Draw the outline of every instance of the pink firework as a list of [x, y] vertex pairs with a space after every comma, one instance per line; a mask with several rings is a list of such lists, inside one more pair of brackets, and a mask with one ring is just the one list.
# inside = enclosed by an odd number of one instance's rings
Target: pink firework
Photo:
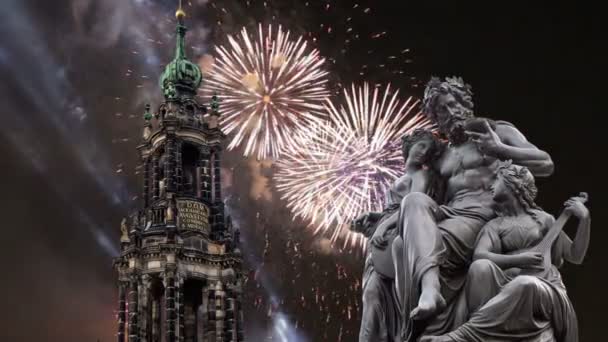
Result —
[[325, 123], [316, 123], [301, 131], [298, 139], [299, 143], [292, 148], [286, 149], [277, 163], [277, 187], [293, 213], [309, 222], [315, 233], [325, 233], [333, 243], [339, 240], [346, 246], [364, 246], [364, 238], [359, 234], [352, 233], [348, 228], [351, 221], [362, 213], [369, 211], [382, 211], [385, 193], [395, 180], [403, 174], [404, 164], [401, 149], [401, 137], [417, 128], [431, 128], [430, 122], [417, 110], [419, 102], [411, 97], [400, 101], [397, 91], [391, 92], [390, 84], [382, 90], [378, 87], [372, 88], [366, 83], [361, 86], [353, 86], [343, 90], [343, 101], [339, 106], [330, 100], [326, 100], [326, 109], [330, 119]]

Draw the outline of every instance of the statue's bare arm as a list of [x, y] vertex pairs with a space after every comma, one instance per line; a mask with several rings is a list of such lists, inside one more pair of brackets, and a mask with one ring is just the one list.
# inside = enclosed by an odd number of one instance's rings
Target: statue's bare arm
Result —
[[510, 125], [497, 123], [495, 131], [486, 120], [485, 125], [486, 131], [485, 133], [469, 131], [467, 132], [473, 141], [477, 143], [480, 150], [501, 160], [511, 160], [516, 164], [527, 167], [535, 177], [546, 177], [551, 175], [554, 170], [554, 165], [550, 155], [546, 152], [538, 148], [527, 140], [523, 134], [516, 128]]
[[562, 231], [559, 238], [556, 243], [560, 243], [564, 259], [569, 262], [575, 264], [581, 264], [583, 261], [586, 255], [590, 240], [590, 227], [591, 221], [589, 211], [582, 201], [575, 197], [574, 197], [565, 202], [565, 210], [569, 212], [579, 220], [576, 234], [574, 240], [572, 240]]

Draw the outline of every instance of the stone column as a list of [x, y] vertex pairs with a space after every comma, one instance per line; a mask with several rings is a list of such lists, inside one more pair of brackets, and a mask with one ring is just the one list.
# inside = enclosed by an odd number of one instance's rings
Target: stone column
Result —
[[218, 202], [222, 201], [221, 194], [221, 150], [219, 147], [215, 147], [213, 154], [214, 158], [213, 159], [213, 167], [214, 199], [213, 197], [214, 202]]
[[237, 338], [236, 332], [235, 317], [235, 307], [234, 292], [229, 286], [225, 290], [225, 302], [226, 306], [225, 315], [225, 342], [236, 342]]
[[137, 278], [133, 277], [130, 281], [129, 288], [129, 293], [128, 297], [129, 299], [128, 303], [129, 325], [129, 335], [128, 342], [139, 342], [139, 336], [138, 313], [138, 283]]
[[213, 152], [213, 220], [212, 218], [213, 226], [214, 239], [221, 239], [222, 235], [221, 235], [224, 230], [224, 205], [221, 196], [221, 178], [220, 174], [221, 156], [221, 150], [217, 146]]
[[185, 325], [184, 319], [185, 313], [185, 304], [184, 281], [183, 277], [178, 277], [177, 302], [178, 317], [177, 320], [177, 333], [178, 341], [182, 342], [184, 341]]
[[199, 183], [198, 181], [199, 186], [198, 197], [208, 203], [211, 203], [211, 187], [212, 185], [211, 180], [211, 176], [210, 151], [208, 147], [204, 146], [199, 148], [200, 157], [199, 166], [201, 169]]
[[224, 334], [225, 320], [225, 294], [224, 287], [221, 281], [217, 281], [215, 288], [215, 316], [216, 322], [215, 328], [216, 342], [224, 342], [225, 340]]
[[140, 332], [139, 334], [141, 342], [148, 342], [149, 340], [148, 332], [149, 316], [150, 287], [151, 283], [149, 275], [143, 275], [141, 281], [139, 288], [139, 312], [141, 313], [139, 319]]
[[122, 282], [120, 282], [118, 286], [118, 290], [119, 294], [118, 295], [119, 299], [118, 306], [118, 332], [117, 334], [118, 342], [125, 342], [125, 333], [126, 311], [126, 289], [129, 285]]
[[156, 151], [152, 158], [152, 200], [153, 202], [157, 200], [158, 200], [160, 192], [159, 186], [160, 176], [159, 157]]
[[143, 200], [144, 208], [147, 208], [150, 202], [150, 163], [151, 165], [150, 160], [147, 156], [144, 160], [143, 165]]
[[176, 191], [179, 192], [183, 190], [183, 168], [182, 153], [183, 143], [181, 140], [177, 140], [175, 148], [176, 148], [176, 160], [175, 175]]
[[171, 136], [172, 137], [167, 137], [167, 142], [165, 145], [165, 152], [167, 155], [167, 161], [165, 167], [165, 178], [167, 183], [166, 188], [168, 192], [175, 192], [175, 137]]
[[165, 324], [166, 338], [166, 342], [176, 342], [176, 319], [177, 317], [176, 312], [175, 289], [175, 276], [174, 271], [166, 271], [165, 280], [165, 304], [166, 320]]

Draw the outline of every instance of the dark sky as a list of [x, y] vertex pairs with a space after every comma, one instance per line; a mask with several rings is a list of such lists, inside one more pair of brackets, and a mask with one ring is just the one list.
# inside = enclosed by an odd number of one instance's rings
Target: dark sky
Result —
[[[3, 1], [0, 7], [0, 140], [4, 247], [0, 253], [5, 272], [0, 283], [5, 305], [0, 316], [0, 341], [111, 341], [114, 333], [115, 287], [111, 259], [117, 251], [120, 218], [137, 205], [138, 183], [136, 148], [141, 129], [141, 114], [144, 102], [160, 103], [157, 76], [172, 54], [174, 1], [124, 0]], [[421, 85], [431, 76], [460, 75], [473, 86], [477, 115], [513, 122], [534, 143], [550, 153], [557, 167], [554, 176], [539, 181], [539, 205], [557, 215], [564, 200], [580, 191], [589, 192], [593, 224], [590, 251], [583, 266], [566, 265], [563, 275], [579, 319], [581, 341], [599, 341], [607, 303], [602, 276], [606, 261], [605, 230], [597, 224], [606, 222], [604, 190], [605, 122], [601, 49], [606, 40], [601, 36], [599, 10], [575, 4], [532, 7], [500, 2], [493, 6], [464, 8], [457, 2], [428, 4], [409, 1], [274, 1], [223, 1], [209, 2], [189, 1], [189, 53], [195, 60], [242, 26], [263, 22], [280, 23], [297, 33], [316, 38], [315, 46], [331, 61], [332, 84], [364, 81], [392, 83], [408, 94], [421, 97]], [[363, 261], [356, 253], [337, 253], [303, 229], [303, 222], [293, 222], [273, 187], [271, 166], [242, 158], [236, 150], [224, 160], [225, 188], [231, 212], [243, 233], [249, 272], [247, 307], [249, 341], [268, 335], [277, 319], [285, 317], [298, 341], [354, 341], [358, 327], [360, 278]]]

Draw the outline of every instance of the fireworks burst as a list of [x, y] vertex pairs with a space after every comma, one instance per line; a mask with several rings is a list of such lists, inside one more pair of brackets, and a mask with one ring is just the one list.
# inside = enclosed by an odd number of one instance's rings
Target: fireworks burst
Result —
[[397, 91], [392, 92], [389, 85], [382, 91], [377, 87], [373, 89], [366, 83], [358, 88], [353, 84], [350, 90], [344, 89], [343, 93], [345, 104], [338, 107], [330, 100], [325, 101], [330, 121], [325, 124], [314, 124], [300, 135], [297, 147], [286, 150], [277, 162], [277, 187], [295, 216], [308, 220], [316, 233], [323, 232], [329, 234], [332, 244], [342, 238], [345, 247], [364, 246], [364, 240], [361, 235], [352, 233], [348, 228], [352, 219], [367, 211], [381, 211], [385, 193], [397, 177], [403, 174], [404, 164], [401, 151], [400, 137], [417, 128], [430, 128], [430, 122], [416, 110], [418, 101], [410, 97], [404, 101], [399, 100]]
[[318, 50], [308, 48], [307, 42], [301, 37], [294, 41], [290, 39], [290, 33], [282, 30], [281, 25], [275, 31], [270, 24], [265, 31], [260, 24], [254, 41], [244, 27], [237, 37], [228, 36], [229, 45], [216, 47], [216, 57], [214, 66], [208, 76], [202, 91], [206, 97], [218, 93], [222, 100], [222, 122], [224, 133], [235, 133], [228, 147], [231, 150], [245, 142], [245, 156], [254, 155], [260, 159], [277, 158], [282, 149], [293, 142], [294, 131], [307, 124], [323, 118], [324, 101], [329, 94], [326, 77], [328, 73], [322, 69], [326, 59], [320, 57]]

